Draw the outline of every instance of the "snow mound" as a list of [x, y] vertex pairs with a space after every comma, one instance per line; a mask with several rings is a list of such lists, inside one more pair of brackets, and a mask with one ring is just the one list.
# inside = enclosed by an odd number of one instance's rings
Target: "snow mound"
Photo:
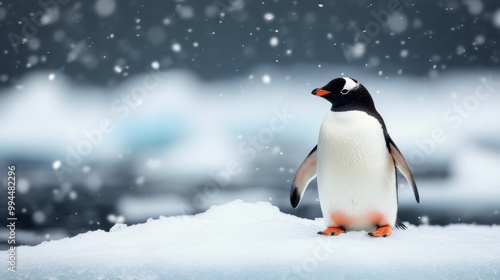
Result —
[[335, 237], [320, 236], [315, 233], [323, 228], [323, 219], [309, 220], [282, 213], [269, 203], [246, 203], [238, 200], [221, 206], [215, 206], [204, 213], [192, 216], [179, 216], [150, 220], [146, 223], [128, 226], [121, 225], [108, 232], [100, 230], [56, 241], [46, 242], [33, 247], [24, 246], [17, 248], [18, 263], [17, 272], [8, 272], [5, 263], [0, 275], [1, 279], [232, 279], [341, 279], [345, 278], [396, 279], [455, 279], [459, 278], [496, 279], [500, 278], [500, 226], [455, 225], [443, 227], [433, 226], [410, 226], [408, 231], [396, 231], [389, 238], [371, 238], [364, 232], [351, 232]]

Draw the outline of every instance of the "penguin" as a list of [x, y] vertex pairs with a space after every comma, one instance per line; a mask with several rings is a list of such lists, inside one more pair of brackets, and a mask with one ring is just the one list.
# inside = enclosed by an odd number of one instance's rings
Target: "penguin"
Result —
[[326, 228], [317, 234], [335, 236], [350, 231], [367, 230], [372, 237], [385, 237], [390, 236], [394, 227], [405, 230], [406, 226], [397, 218], [398, 202], [396, 166], [412, 187], [416, 201], [420, 202], [418, 190], [412, 173], [404, 157], [390, 136], [383, 119], [376, 109], [372, 98], [368, 90], [356, 80], [348, 77], [342, 77], [331, 80], [326, 86], [312, 90], [312, 94], [325, 99], [332, 105], [321, 125], [317, 144], [306, 157], [295, 173], [290, 192], [290, 201], [293, 208], [297, 208], [309, 183], [316, 178], [320, 204]]

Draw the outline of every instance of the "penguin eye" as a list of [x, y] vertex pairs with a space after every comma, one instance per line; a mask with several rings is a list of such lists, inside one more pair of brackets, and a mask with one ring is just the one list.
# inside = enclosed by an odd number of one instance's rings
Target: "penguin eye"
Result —
[[341, 94], [345, 95], [350, 92], [348, 91], [350, 90], [345, 89], [342, 89], [341, 92]]

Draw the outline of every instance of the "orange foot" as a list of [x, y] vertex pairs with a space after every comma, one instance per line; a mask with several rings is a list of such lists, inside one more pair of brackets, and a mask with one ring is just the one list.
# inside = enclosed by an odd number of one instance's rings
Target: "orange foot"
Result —
[[392, 228], [388, 225], [384, 225], [386, 226], [381, 226], [377, 227], [377, 229], [372, 232], [369, 233], [370, 236], [375, 237], [386, 237], [391, 235], [392, 233]]
[[340, 227], [329, 227], [322, 231], [319, 231], [318, 234], [330, 236], [336, 236], [346, 232], [344, 228]]

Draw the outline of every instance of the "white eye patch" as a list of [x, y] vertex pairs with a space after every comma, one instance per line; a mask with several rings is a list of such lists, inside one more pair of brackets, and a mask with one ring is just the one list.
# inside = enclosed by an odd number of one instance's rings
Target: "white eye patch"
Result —
[[341, 94], [345, 95], [346, 94], [350, 91], [358, 86], [358, 85], [355, 81], [350, 78], [344, 77], [343, 79], [345, 80], [345, 84], [342, 90], [341, 89]]

